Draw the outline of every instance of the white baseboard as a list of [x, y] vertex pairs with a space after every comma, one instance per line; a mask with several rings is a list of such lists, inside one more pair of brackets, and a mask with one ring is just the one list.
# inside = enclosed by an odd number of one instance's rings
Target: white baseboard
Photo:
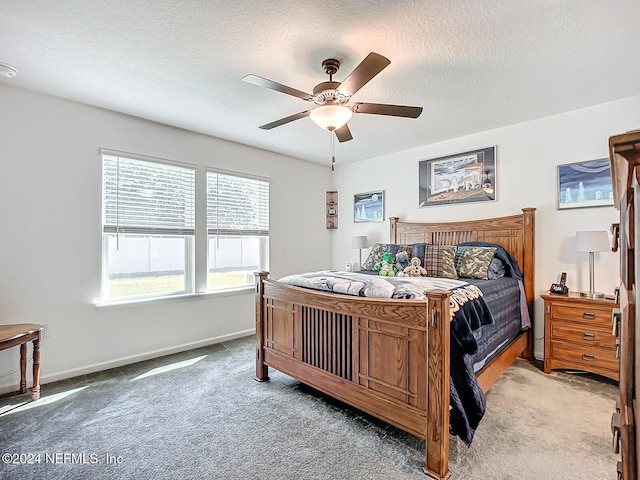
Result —
[[[41, 385], [78, 376], [97, 372], [163, 356], [227, 341], [255, 334], [255, 329], [249, 329], [243, 331], [188, 343], [183, 344], [171, 347], [128, 356], [108, 361], [81, 367], [52, 373], [45, 375], [41, 375], [40, 382]], [[17, 392], [19, 386], [17, 385], [6, 385], [0, 386], [0, 394]], [[32, 380], [30, 368], [28, 366], [27, 373], [27, 388], [29, 393], [32, 385]]]
[[[249, 329], [244, 331], [183, 344], [172, 347], [124, 357], [83, 367], [52, 373], [47, 375], [41, 376], [41, 385], [57, 381], [121, 366], [188, 350], [198, 348], [255, 334], [255, 329]], [[0, 394], [3, 394], [17, 391], [19, 385], [5, 385], [0, 387]], [[534, 351], [534, 357], [538, 360], [543, 360], [543, 351]], [[28, 391], [30, 391], [32, 378], [31, 380], [30, 371], [27, 372]]]

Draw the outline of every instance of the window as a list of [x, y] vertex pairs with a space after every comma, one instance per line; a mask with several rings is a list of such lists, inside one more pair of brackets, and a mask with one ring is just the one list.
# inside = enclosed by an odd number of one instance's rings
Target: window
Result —
[[208, 240], [207, 285], [209, 290], [254, 285], [254, 271], [268, 269], [269, 213], [269, 183], [263, 179], [253, 178], [219, 171], [207, 170], [207, 220]]
[[103, 174], [103, 300], [107, 301], [140, 296], [152, 296], [192, 292], [194, 282], [193, 261], [195, 223], [195, 170], [191, 167], [176, 163], [102, 150]]

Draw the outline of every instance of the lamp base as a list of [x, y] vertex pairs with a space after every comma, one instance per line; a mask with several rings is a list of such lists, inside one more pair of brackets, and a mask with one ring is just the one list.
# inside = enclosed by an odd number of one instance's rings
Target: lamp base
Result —
[[604, 298], [605, 296], [605, 294], [601, 292], [587, 292], [583, 291], [582, 293], [581, 291], [581, 296], [594, 299], [599, 298]]

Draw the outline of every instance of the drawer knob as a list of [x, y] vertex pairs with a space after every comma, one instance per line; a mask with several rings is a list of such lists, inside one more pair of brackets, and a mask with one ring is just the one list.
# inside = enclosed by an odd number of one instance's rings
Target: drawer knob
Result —
[[619, 359], [620, 359], [620, 355], [621, 349], [620, 340], [618, 339], [616, 339], [616, 358]]
[[588, 319], [595, 319], [596, 317], [597, 316], [593, 313], [589, 312], [585, 312], [582, 314], [583, 318]]
[[595, 340], [595, 335], [591, 333], [585, 332], [582, 334], [582, 338], [586, 340]]
[[595, 360], [595, 356], [591, 354], [583, 354], [582, 357], [583, 360], [589, 361], [593, 361]]
[[614, 308], [612, 311], [612, 324], [613, 326], [612, 331], [612, 335], [618, 337], [619, 335], [620, 325], [622, 313], [620, 308]]

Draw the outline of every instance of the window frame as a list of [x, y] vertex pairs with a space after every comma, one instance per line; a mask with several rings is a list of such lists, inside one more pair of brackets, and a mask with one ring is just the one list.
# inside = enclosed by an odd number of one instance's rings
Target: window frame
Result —
[[[212, 236], [223, 237], [235, 237], [250, 236], [259, 238], [259, 270], [268, 272], [270, 260], [270, 199], [271, 179], [261, 176], [226, 170], [213, 167], [205, 167], [205, 216], [206, 248], [207, 255], [205, 269], [206, 267], [206, 277], [205, 288], [207, 293], [213, 293], [239, 289], [253, 289], [255, 285], [255, 279], [242, 285], [232, 285], [212, 288], [209, 283], [209, 264], [211, 253], [209, 246]], [[265, 183], [267, 188], [266, 197], [266, 215], [266, 229], [249, 230], [216, 228], [210, 228], [209, 223], [209, 174], [221, 175]]]
[[[255, 288], [252, 276], [248, 284], [223, 287], [209, 288], [209, 255], [208, 200], [207, 176], [208, 172], [263, 182], [267, 184], [266, 206], [265, 204], [267, 224], [270, 220], [271, 196], [271, 179], [267, 177], [183, 162], [100, 147], [99, 154], [101, 165], [101, 255], [101, 275], [100, 298], [93, 303], [97, 307], [106, 307], [153, 301], [189, 298], [205, 295], [224, 296], [242, 294]], [[126, 226], [116, 229], [118, 233], [126, 235], [180, 236], [185, 238], [185, 270], [184, 277], [185, 291], [139, 295], [123, 297], [109, 297], [109, 236], [112, 232], [105, 232], [105, 168], [104, 155], [117, 156], [129, 159], [180, 167], [193, 170], [193, 204], [194, 226], [186, 235], [180, 228], [166, 231], [160, 228], [142, 232], [134, 227]], [[270, 232], [267, 227], [265, 234], [260, 236], [259, 255], [260, 270], [268, 270], [270, 261]]]
[[[197, 216], [197, 177], [198, 169], [196, 165], [177, 161], [103, 148], [99, 150], [101, 163], [101, 180], [102, 184], [101, 193], [101, 226], [102, 248], [101, 257], [102, 261], [101, 284], [101, 297], [100, 304], [121, 303], [126, 303], [144, 300], [178, 296], [195, 293], [195, 281], [196, 259], [195, 251]], [[182, 168], [193, 172], [191, 188], [193, 196], [191, 203], [193, 207], [193, 227], [180, 228], [143, 226], [115, 226], [115, 232], [113, 225], [108, 223], [106, 219], [105, 190], [105, 156], [117, 157], [131, 160]], [[184, 238], [185, 245], [184, 252], [184, 290], [172, 292], [165, 292], [117, 297], [109, 297], [109, 235], [135, 235], [157, 237], [179, 237]]]

